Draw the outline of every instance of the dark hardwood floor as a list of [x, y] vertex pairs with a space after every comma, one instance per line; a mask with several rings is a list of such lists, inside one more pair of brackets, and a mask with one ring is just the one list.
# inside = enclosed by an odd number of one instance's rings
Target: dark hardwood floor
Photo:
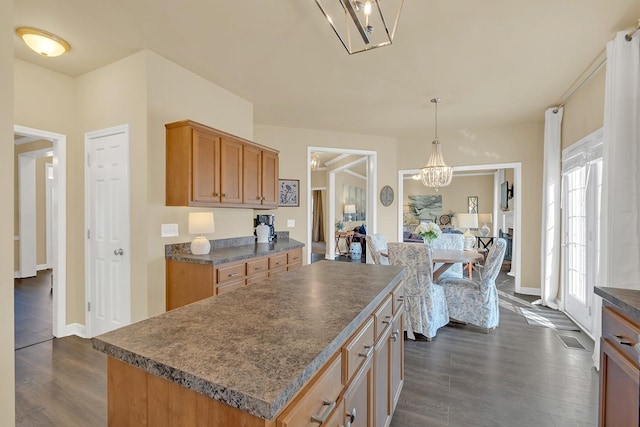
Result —
[[[513, 279], [501, 273], [499, 288], [501, 292], [501, 318], [499, 328], [486, 334], [471, 326], [454, 325], [441, 328], [433, 342], [405, 342], [405, 383], [391, 427], [450, 426], [536, 426], [596, 426], [598, 373], [590, 366], [593, 344], [585, 334], [529, 326], [515, 307], [528, 304], [533, 298], [513, 294]], [[16, 351], [16, 426], [106, 426], [106, 357], [91, 348], [90, 341], [75, 337], [65, 337], [30, 346]], [[558, 335], [574, 336], [588, 349], [584, 350], [565, 347]], [[20, 303], [21, 294], [16, 292], [16, 304]]]
[[36, 277], [23, 279], [14, 279], [14, 313], [15, 335], [15, 349], [19, 349], [45, 341], [52, 339], [52, 307], [51, 270], [44, 270], [38, 272]]

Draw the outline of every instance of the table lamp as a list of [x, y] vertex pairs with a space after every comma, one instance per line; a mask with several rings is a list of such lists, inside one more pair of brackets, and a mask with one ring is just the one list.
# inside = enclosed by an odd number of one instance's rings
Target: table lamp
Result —
[[492, 214], [488, 213], [482, 213], [478, 215], [478, 222], [484, 224], [479, 228], [478, 233], [483, 237], [485, 237], [489, 235], [491, 230], [487, 224], [488, 223], [492, 223]]
[[188, 219], [188, 233], [198, 235], [191, 243], [191, 252], [195, 255], [204, 255], [209, 253], [211, 247], [208, 239], [202, 235], [215, 232], [213, 212], [190, 212]]
[[478, 228], [478, 214], [456, 214], [458, 228], [466, 228], [464, 235], [464, 250], [472, 250], [474, 246], [475, 241], [475, 237], [470, 231], [471, 228]]
[[349, 218], [348, 221], [353, 221], [353, 214], [354, 216], [356, 212], [356, 208], [355, 205], [345, 205], [344, 209], [344, 213], [349, 215], [348, 218]]

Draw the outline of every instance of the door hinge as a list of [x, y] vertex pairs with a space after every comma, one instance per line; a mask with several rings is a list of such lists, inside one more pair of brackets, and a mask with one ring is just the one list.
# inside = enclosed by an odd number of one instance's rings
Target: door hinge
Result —
[[87, 229], [87, 239], [90, 239], [90, 229]]
[[91, 155], [87, 154], [87, 166], [90, 167], [90, 156]]
[[91, 304], [89, 300], [87, 303], [87, 311], [89, 311], [90, 313], [91, 309]]

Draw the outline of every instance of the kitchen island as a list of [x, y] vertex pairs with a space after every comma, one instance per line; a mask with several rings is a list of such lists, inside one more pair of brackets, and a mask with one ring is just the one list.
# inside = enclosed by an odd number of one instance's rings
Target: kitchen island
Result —
[[323, 261], [276, 275], [258, 284], [246, 286], [216, 297], [208, 298], [100, 336], [93, 339], [93, 347], [108, 355], [109, 425], [157, 425], [188, 424], [193, 421], [201, 425], [289, 426], [318, 425], [317, 419], [347, 421], [354, 425], [374, 425], [374, 420], [390, 419], [402, 386], [403, 373], [402, 334], [402, 287], [403, 269], [399, 267]]

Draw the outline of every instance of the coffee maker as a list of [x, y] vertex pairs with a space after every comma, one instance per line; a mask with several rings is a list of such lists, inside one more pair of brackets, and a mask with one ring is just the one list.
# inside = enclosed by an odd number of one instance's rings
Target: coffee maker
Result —
[[269, 237], [269, 243], [277, 239], [275, 228], [275, 215], [257, 215], [254, 221], [254, 234], [257, 238], [257, 234], [255, 228], [260, 224], [264, 224], [270, 227]]

